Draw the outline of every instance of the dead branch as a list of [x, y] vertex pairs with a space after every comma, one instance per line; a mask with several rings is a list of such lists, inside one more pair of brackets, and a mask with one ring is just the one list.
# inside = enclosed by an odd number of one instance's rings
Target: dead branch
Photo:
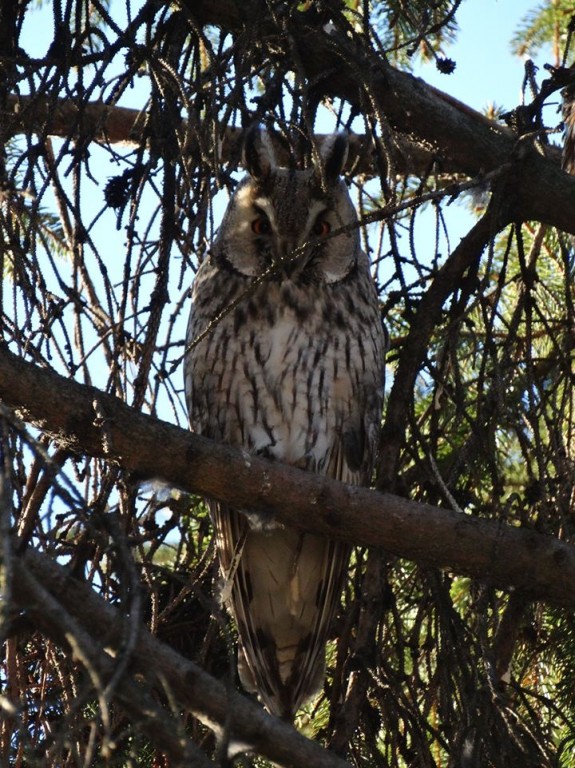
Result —
[[[103, 601], [90, 589], [84, 586], [79, 587], [85, 593], [77, 603], [62, 600], [62, 595], [55, 596], [50, 590], [59, 576], [58, 584], [68, 581], [65, 574], [58, 574], [58, 569], [47, 557], [30, 555], [24, 558], [24, 563], [17, 557], [15, 563], [14, 597], [16, 602], [36, 624], [62, 647], [70, 650], [75, 659], [87, 669], [103, 709], [107, 710], [109, 697], [116, 699], [136, 727], [145, 729], [155, 746], [166, 753], [175, 766], [205, 768], [214, 765], [199, 748], [180, 733], [177, 725], [163, 708], [158, 705], [144, 688], [127, 675], [122, 677], [110, 695], [107, 690], [108, 682], [114, 675], [116, 663], [112, 656], [103, 649], [101, 638], [107, 636], [109, 617], [101, 617]], [[85, 628], [80, 625], [76, 618], [80, 604], [86, 607], [85, 599], [89, 601], [93, 612], [91, 625]], [[128, 618], [116, 617], [115, 622], [121, 626]]]

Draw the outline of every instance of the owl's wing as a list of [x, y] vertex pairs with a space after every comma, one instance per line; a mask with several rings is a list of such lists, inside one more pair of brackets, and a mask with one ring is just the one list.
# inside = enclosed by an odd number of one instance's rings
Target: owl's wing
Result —
[[332, 620], [337, 611], [350, 551], [348, 545], [291, 529], [277, 527], [270, 530], [251, 529], [245, 514], [214, 504], [213, 513], [223, 578], [222, 597], [236, 620], [240, 643], [238, 666], [241, 682], [246, 690], [258, 693], [269, 711], [285, 719], [292, 720], [296, 711], [306, 699], [318, 692], [323, 682], [325, 646]]
[[[338, 612], [351, 550], [349, 545], [319, 536], [281, 527], [264, 530], [251, 528], [247, 516], [235, 510], [214, 503], [212, 510], [223, 581], [222, 598], [236, 621], [239, 638], [238, 672], [244, 689], [259, 694], [269, 712], [291, 721], [301, 705], [322, 688], [325, 670], [325, 648], [333, 621]], [[324, 473], [355, 484], [366, 483], [368, 478], [364, 458], [370, 451], [364, 426], [356, 420], [356, 435], [349, 429], [334, 445], [327, 463], [323, 468]]]

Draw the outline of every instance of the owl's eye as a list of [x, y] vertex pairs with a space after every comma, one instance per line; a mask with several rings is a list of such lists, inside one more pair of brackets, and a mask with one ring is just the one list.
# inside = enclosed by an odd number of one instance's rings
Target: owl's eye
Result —
[[331, 227], [330, 223], [326, 220], [321, 218], [318, 218], [315, 223], [312, 230], [314, 235], [319, 236], [323, 236], [327, 235], [331, 231]]
[[262, 214], [252, 221], [251, 227], [253, 232], [257, 235], [267, 235], [271, 233], [271, 225], [267, 217]]

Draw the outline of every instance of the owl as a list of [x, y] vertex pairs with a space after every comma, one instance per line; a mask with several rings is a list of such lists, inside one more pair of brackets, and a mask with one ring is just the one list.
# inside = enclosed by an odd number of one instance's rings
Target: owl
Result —
[[[367, 256], [361, 251], [355, 210], [341, 174], [347, 156], [347, 137], [341, 133], [329, 137], [321, 144], [320, 166], [298, 171], [278, 166], [269, 134], [256, 126], [247, 132], [244, 147], [245, 178], [237, 186], [212, 247], [195, 276], [185, 356], [185, 386], [191, 429], [211, 439], [241, 447], [254, 454], [356, 485], [369, 485], [374, 463], [382, 409], [386, 338]], [[210, 508], [221, 575], [221, 598], [238, 628], [238, 674], [245, 689], [258, 695], [269, 712], [291, 721], [297, 709], [323, 686], [326, 642], [340, 603], [350, 552], [349, 545], [277, 524], [268, 515], [211, 502]]]

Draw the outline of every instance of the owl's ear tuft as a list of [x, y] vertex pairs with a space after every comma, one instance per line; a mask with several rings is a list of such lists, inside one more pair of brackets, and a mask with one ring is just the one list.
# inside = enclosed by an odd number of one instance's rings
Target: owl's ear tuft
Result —
[[325, 178], [328, 183], [334, 183], [342, 172], [348, 155], [348, 137], [346, 133], [337, 133], [325, 138], [320, 149], [320, 154], [322, 159]]
[[243, 163], [249, 174], [256, 179], [263, 179], [268, 177], [272, 170], [277, 166], [272, 140], [270, 134], [258, 125], [253, 125], [248, 130], [245, 136], [243, 152]]

